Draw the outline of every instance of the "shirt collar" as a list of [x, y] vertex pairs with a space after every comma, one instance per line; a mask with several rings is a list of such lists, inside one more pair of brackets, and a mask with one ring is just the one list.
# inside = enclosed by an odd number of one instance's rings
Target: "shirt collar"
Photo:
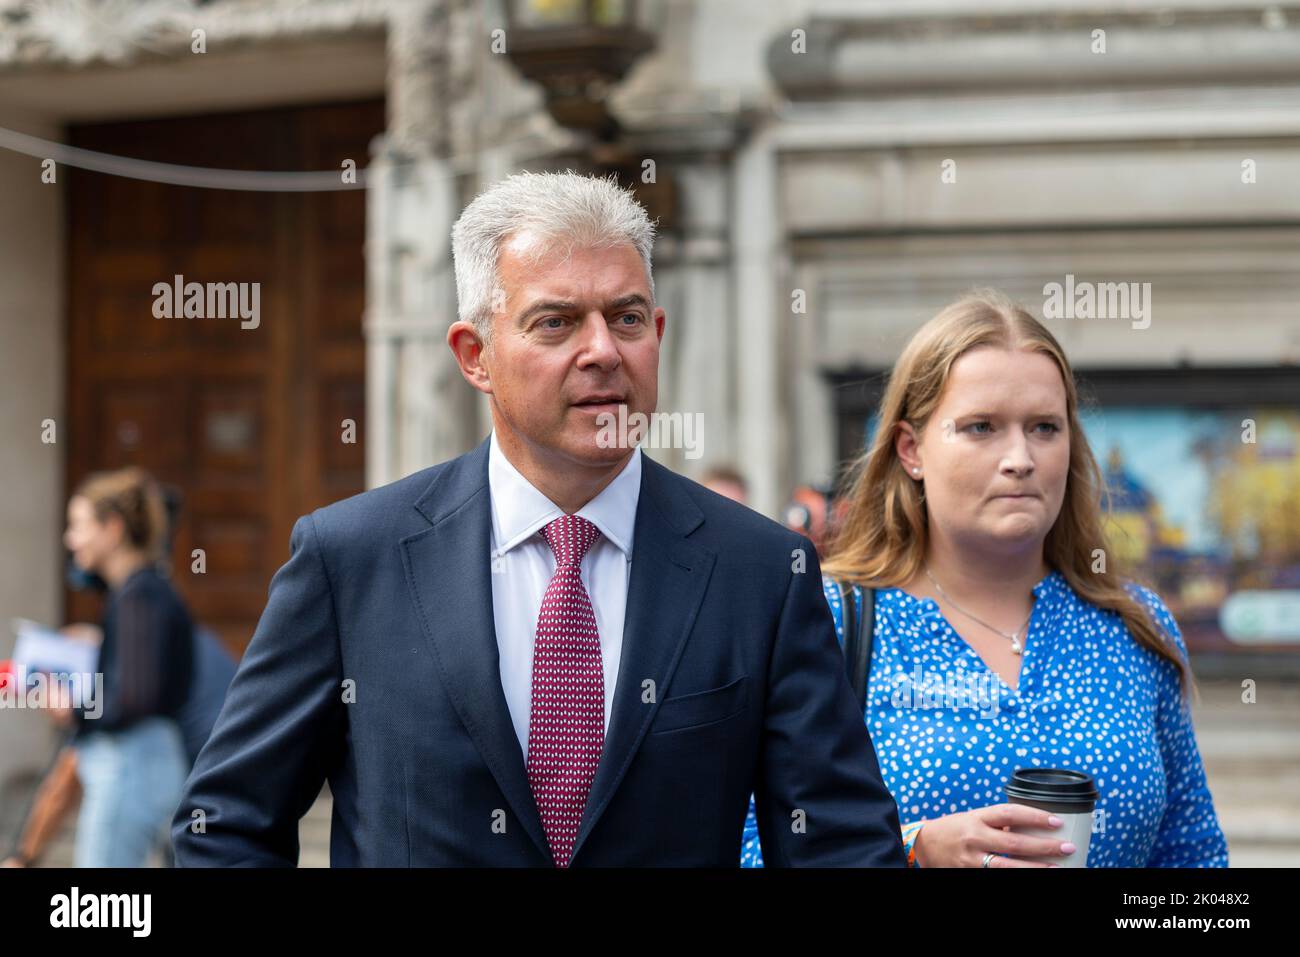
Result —
[[[488, 472], [494, 536], [494, 557], [502, 555], [540, 531], [549, 522], [565, 514], [562, 509], [531, 484], [503, 454], [493, 429], [490, 438]], [[630, 560], [641, 481], [641, 450], [638, 446], [618, 475], [596, 496], [575, 513], [587, 519]]]

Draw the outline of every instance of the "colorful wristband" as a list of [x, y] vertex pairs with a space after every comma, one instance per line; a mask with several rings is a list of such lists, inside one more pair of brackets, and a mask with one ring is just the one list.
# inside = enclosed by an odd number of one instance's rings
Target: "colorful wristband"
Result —
[[916, 859], [915, 852], [915, 842], [925, 822], [915, 822], [906, 825], [901, 828], [902, 841], [909, 867], [920, 867], [919, 863]]

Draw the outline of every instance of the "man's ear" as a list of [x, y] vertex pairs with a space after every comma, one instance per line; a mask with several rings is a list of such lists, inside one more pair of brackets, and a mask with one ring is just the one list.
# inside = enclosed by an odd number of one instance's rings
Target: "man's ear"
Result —
[[654, 310], [653, 317], [656, 329], [657, 338], [661, 341], [665, 330], [666, 314], [664, 308], [658, 307]]
[[447, 335], [447, 344], [452, 351], [463, 377], [477, 390], [486, 394], [492, 394], [492, 390], [489, 369], [484, 360], [488, 350], [474, 326], [466, 321], [457, 321], [450, 326]]

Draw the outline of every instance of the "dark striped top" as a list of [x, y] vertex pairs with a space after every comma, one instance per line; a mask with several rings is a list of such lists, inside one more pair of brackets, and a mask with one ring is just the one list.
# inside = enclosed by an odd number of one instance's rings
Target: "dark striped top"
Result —
[[96, 670], [104, 675], [102, 713], [99, 718], [86, 718], [83, 707], [76, 709], [77, 737], [97, 730], [112, 731], [125, 729], [140, 719], [156, 715], [175, 717], [188, 696], [192, 674], [193, 644], [193, 623], [183, 601], [168, 581], [155, 567], [147, 566], [133, 572], [119, 588], [110, 591], [102, 622], [103, 638]]

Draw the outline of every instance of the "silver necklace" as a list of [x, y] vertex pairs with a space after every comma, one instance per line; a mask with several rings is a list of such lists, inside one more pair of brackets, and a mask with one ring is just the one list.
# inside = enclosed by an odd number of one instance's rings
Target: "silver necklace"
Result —
[[1012, 653], [1019, 655], [1023, 652], [1020, 637], [1032, 618], [1032, 609], [1030, 616], [1020, 628], [1013, 632], [1007, 633], [991, 625], [962, 608], [946, 593], [935, 579], [926, 565], [925, 573], [941, 596], [959, 612], [1010, 641]]

